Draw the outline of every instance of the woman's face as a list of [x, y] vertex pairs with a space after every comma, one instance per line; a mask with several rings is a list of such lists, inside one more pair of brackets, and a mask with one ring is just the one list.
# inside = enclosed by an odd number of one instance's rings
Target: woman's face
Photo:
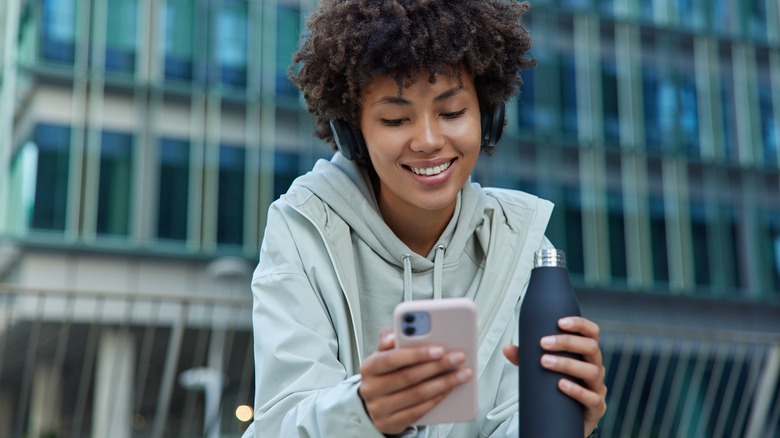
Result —
[[380, 209], [383, 215], [394, 214], [403, 217], [434, 213], [451, 216], [454, 210], [457, 194], [466, 182], [476, 163], [480, 150], [481, 133], [480, 112], [476, 91], [471, 76], [463, 69], [460, 84], [457, 77], [438, 76], [432, 85], [427, 72], [416, 74], [412, 85], [403, 89], [400, 95], [397, 82], [393, 76], [380, 76], [365, 88], [361, 97], [361, 128], [373, 166], [380, 180], [378, 198]]

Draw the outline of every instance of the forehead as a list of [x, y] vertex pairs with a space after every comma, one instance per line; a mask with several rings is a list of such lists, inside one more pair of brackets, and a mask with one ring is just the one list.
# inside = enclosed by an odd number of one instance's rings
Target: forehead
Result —
[[400, 76], [390, 75], [379, 75], [362, 88], [361, 99], [364, 103], [368, 99], [377, 99], [392, 96], [401, 98], [407, 96], [425, 94], [432, 94], [454, 89], [474, 90], [473, 81], [470, 74], [464, 68], [454, 74], [432, 74], [428, 71], [414, 72]]

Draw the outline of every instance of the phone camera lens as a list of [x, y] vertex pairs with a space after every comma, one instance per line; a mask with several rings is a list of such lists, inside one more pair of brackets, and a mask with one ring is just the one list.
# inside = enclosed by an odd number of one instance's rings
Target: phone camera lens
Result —
[[408, 323], [413, 323], [415, 320], [415, 315], [411, 313], [409, 313], [404, 315], [404, 321]]
[[414, 335], [416, 331], [415, 327], [411, 326], [409, 326], [404, 328], [404, 333], [409, 336]]

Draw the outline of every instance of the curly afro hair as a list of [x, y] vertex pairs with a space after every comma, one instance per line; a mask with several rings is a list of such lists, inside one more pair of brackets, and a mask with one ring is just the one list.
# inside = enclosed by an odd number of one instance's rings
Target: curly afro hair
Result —
[[399, 83], [399, 95], [415, 71], [428, 71], [432, 83], [437, 74], [458, 75], [462, 67], [472, 75], [477, 91], [481, 111], [492, 111], [501, 103], [518, 93], [521, 83], [520, 70], [533, 67], [534, 61], [525, 57], [531, 45], [531, 38], [520, 20], [530, 5], [502, 0], [322, 0], [320, 8], [309, 17], [300, 49], [294, 56], [289, 78], [301, 89], [309, 111], [315, 118], [317, 136], [330, 144], [334, 144], [329, 125], [330, 118], [340, 118], [354, 125], [359, 125], [361, 90], [378, 76], [393, 75]]

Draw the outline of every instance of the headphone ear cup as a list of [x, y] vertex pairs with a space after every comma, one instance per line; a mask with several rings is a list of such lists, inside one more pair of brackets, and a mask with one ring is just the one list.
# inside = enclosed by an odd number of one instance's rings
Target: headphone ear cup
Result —
[[341, 119], [331, 118], [329, 122], [334, 141], [340, 153], [347, 159], [355, 161], [365, 161], [369, 160], [364, 138], [359, 130], [355, 129], [352, 125]]
[[488, 150], [494, 148], [502, 136], [505, 116], [505, 103], [503, 102], [498, 105], [493, 113], [484, 112], [482, 116], [482, 141], [481, 148]]

